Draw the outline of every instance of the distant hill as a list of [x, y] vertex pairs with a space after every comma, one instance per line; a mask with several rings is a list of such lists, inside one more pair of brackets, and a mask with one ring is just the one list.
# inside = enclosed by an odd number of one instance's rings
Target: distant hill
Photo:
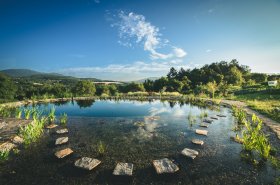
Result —
[[148, 77], [150, 78], [146, 78], [134, 81], [133, 82], [143, 83], [144, 82], [147, 80], [155, 81], [156, 80], [160, 78], [161, 77]]
[[34, 75], [43, 74], [40, 72], [27, 69], [7, 69], [5, 70], [0, 71], [1, 72], [11, 77], [25, 77]]

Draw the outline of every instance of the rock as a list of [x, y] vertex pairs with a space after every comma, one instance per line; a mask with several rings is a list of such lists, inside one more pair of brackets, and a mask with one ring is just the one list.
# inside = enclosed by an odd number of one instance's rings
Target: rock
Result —
[[200, 127], [203, 127], [208, 128], [209, 126], [209, 124], [202, 123], [201, 122]]
[[6, 143], [2, 143], [0, 146], [0, 152], [10, 151], [11, 150], [16, 147], [16, 145], [10, 142], [4, 142]]
[[61, 129], [57, 130], [56, 131], [57, 134], [61, 134], [68, 133], [68, 129], [66, 127], [65, 129]]
[[225, 115], [219, 114], [216, 116], [221, 117], [227, 117]]
[[210, 123], [212, 123], [214, 121], [209, 119], [204, 119], [203, 122]]
[[55, 144], [55, 145], [59, 145], [64, 144], [68, 142], [68, 137], [59, 137], [61, 138], [57, 138]]
[[85, 169], [87, 170], [91, 170], [93, 169], [101, 163], [102, 162], [97, 159], [95, 159], [87, 157], [82, 157], [82, 158], [77, 160], [74, 165], [79, 168]]
[[238, 143], [243, 144], [243, 139], [238, 137], [231, 136], [230, 139]]
[[210, 117], [211, 119], [218, 120], [218, 118], [216, 117], [212, 117], [214, 116]]
[[13, 143], [16, 144], [22, 144], [24, 142], [23, 138], [19, 137], [20, 136], [15, 136], [12, 140]]
[[3, 122], [0, 122], [0, 129], [4, 128], [7, 124], [4, 120]]
[[180, 153], [183, 155], [189, 157], [193, 159], [196, 158], [197, 155], [199, 154], [198, 151], [187, 148], [186, 148]]
[[133, 168], [133, 164], [131, 163], [118, 163], [115, 168], [113, 172], [113, 175], [121, 175], [132, 176]]
[[69, 148], [67, 148], [56, 152], [55, 155], [57, 158], [63, 158], [71, 154], [72, 153], [74, 152]]
[[196, 134], [203, 135], [207, 136], [208, 131], [206, 130], [204, 130], [196, 129]]
[[59, 126], [55, 124], [51, 124], [45, 127], [48, 129], [51, 129], [56, 127]]
[[158, 160], [154, 160], [153, 163], [153, 165], [156, 170], [157, 174], [170, 173], [174, 173], [179, 170], [179, 167], [175, 164], [169, 159], [165, 158]]
[[204, 141], [198, 139], [194, 139], [193, 138], [192, 143], [199, 145], [203, 145], [204, 143]]

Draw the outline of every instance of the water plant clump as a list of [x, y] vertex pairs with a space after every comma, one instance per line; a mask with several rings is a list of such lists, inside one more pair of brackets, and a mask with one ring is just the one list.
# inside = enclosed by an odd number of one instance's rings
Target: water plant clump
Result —
[[97, 151], [100, 155], [104, 155], [105, 154], [106, 148], [105, 144], [101, 141], [100, 140], [97, 146]]
[[18, 108], [16, 108], [15, 115], [15, 116], [17, 119], [21, 119], [22, 115], [22, 109]]
[[25, 110], [24, 108], [24, 112], [25, 118], [26, 120], [30, 119], [30, 118], [32, 111], [31, 109], [26, 108]]
[[55, 107], [52, 107], [50, 110], [48, 117], [49, 124], [50, 123], [54, 123], [55, 119], [56, 119], [55, 112]]
[[187, 118], [188, 120], [190, 125], [192, 126], [194, 123], [195, 125], [196, 117], [193, 115], [192, 114], [190, 111]]
[[270, 154], [271, 146], [267, 137], [262, 131], [262, 120], [259, 118], [254, 114], [253, 114], [250, 121], [246, 120], [244, 121], [245, 129], [242, 133], [243, 141], [243, 147], [245, 151], [253, 153], [257, 153], [259, 156], [260, 157], [265, 160], [269, 158]]
[[233, 112], [233, 114], [237, 120], [237, 123], [243, 125], [244, 125], [245, 120], [246, 122], [247, 115], [245, 111], [236, 107], [233, 106], [232, 108]]
[[68, 118], [66, 113], [63, 113], [60, 117], [60, 123], [62, 126], [66, 126], [67, 124], [67, 122]]
[[36, 141], [42, 135], [45, 123], [46, 123], [47, 119], [46, 117], [40, 117], [42, 118], [35, 119], [30, 123], [27, 125], [23, 127], [20, 127], [19, 133], [22, 137], [24, 140], [24, 144], [27, 145], [28, 145]]
[[4, 161], [8, 160], [9, 154], [9, 150], [3, 150], [5, 151], [0, 151], [0, 162], [3, 161]]

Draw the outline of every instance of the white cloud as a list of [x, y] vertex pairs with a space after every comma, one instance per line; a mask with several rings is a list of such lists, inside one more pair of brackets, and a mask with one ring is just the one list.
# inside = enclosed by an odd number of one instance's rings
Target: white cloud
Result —
[[207, 49], [206, 52], [208, 53], [213, 51], [211, 49]]
[[119, 31], [119, 35], [122, 40], [118, 42], [125, 46], [132, 46], [131, 41], [133, 38], [138, 45], [139, 43], [143, 44], [143, 49], [150, 52], [150, 57], [152, 60], [161, 59], [166, 60], [174, 57], [181, 58], [186, 56], [186, 52], [182, 48], [174, 47], [172, 52], [166, 54], [158, 52], [157, 49], [166, 46], [170, 41], [166, 39], [162, 39], [159, 30], [160, 29], [149, 22], [145, 20], [147, 19], [142, 15], [136, 14], [132, 12], [127, 14], [122, 11], [118, 14], [119, 22], [112, 24], [112, 27], [117, 27]]

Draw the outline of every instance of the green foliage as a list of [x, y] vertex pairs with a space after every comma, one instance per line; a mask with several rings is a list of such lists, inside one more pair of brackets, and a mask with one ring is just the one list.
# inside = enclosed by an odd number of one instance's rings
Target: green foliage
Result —
[[95, 86], [93, 82], [88, 80], [83, 80], [79, 81], [73, 89], [72, 91], [77, 97], [77, 95], [80, 96], [94, 96], [94, 95], [96, 91], [96, 90]]
[[15, 83], [7, 76], [2, 73], [0, 73], [0, 100], [2, 101], [9, 100], [13, 100], [16, 95], [17, 87]]
[[201, 121], [208, 116], [208, 113], [205, 111], [204, 111], [200, 113], [199, 117]]
[[8, 160], [9, 155], [9, 151], [7, 150], [3, 150], [5, 151], [0, 151], [0, 162], [3, 161], [4, 161]]
[[233, 106], [232, 108], [233, 112], [233, 114], [237, 120], [237, 123], [241, 125], [244, 125], [245, 120], [246, 122], [247, 115], [245, 111], [236, 107]]
[[60, 116], [60, 123], [62, 126], [66, 126], [67, 124], [67, 119], [68, 121], [67, 115], [68, 114], [64, 113]]
[[20, 128], [19, 132], [21, 137], [24, 139], [24, 143], [26, 146], [29, 145], [34, 142], [37, 141], [43, 132], [45, 123], [46, 123], [47, 119], [46, 117], [43, 117], [39, 119], [34, 119], [32, 122], [25, 126], [21, 127]]
[[15, 116], [17, 119], [21, 119], [22, 115], [22, 109], [18, 108], [16, 108], [16, 114], [15, 112], [16, 115]]
[[209, 90], [207, 91], [211, 93], [213, 100], [215, 97], [215, 93], [217, 89], [217, 85], [216, 81], [212, 81], [214, 82], [208, 82], [206, 85], [206, 89]]
[[26, 120], [30, 119], [30, 118], [32, 111], [31, 109], [27, 108], [25, 109], [24, 110], [25, 119], [28, 119]]
[[54, 123], [56, 118], [55, 113], [55, 107], [53, 106], [50, 110], [48, 115], [48, 119], [49, 123]]
[[187, 117], [188, 121], [190, 125], [191, 126], [196, 123], [196, 117], [193, 115], [192, 114], [190, 111]]
[[104, 143], [101, 141], [100, 140], [97, 146], [97, 151], [100, 155], [104, 155], [105, 151], [106, 151], [106, 147]]
[[254, 113], [250, 121], [244, 121], [244, 124], [246, 129], [242, 132], [243, 140], [243, 146], [245, 150], [250, 152], [254, 151], [258, 153], [263, 159], [268, 159], [268, 158], [270, 154], [271, 146], [269, 143], [267, 136], [261, 131], [262, 127], [262, 122]]

